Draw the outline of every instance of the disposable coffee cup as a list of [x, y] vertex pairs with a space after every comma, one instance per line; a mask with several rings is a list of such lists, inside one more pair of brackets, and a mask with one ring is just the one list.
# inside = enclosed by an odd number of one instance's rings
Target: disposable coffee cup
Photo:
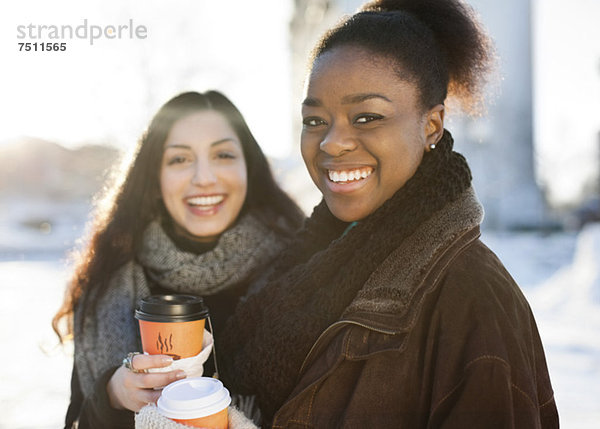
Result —
[[157, 407], [160, 414], [172, 420], [189, 426], [213, 429], [228, 429], [228, 407], [232, 401], [229, 392], [218, 379], [206, 377], [196, 377], [180, 380], [170, 384], [164, 388], [157, 402]]
[[205, 322], [210, 314], [201, 297], [189, 295], [175, 295], [153, 295], [142, 299], [135, 312], [135, 316], [139, 323], [143, 351], [149, 354], [163, 354], [172, 356], [176, 360], [196, 356], [202, 351], [202, 346]]

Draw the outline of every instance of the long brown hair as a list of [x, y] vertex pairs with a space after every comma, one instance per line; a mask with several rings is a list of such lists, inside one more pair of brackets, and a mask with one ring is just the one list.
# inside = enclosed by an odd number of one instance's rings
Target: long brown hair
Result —
[[[75, 306], [82, 305], [84, 312], [93, 311], [97, 299], [88, 299], [90, 290], [94, 290], [94, 298], [102, 295], [115, 271], [133, 258], [140, 244], [143, 232], [151, 221], [167, 213], [160, 197], [159, 175], [164, 143], [174, 123], [189, 114], [204, 110], [211, 110], [221, 113], [228, 121], [240, 139], [247, 167], [248, 189], [242, 212], [252, 211], [268, 226], [285, 234], [290, 234], [299, 227], [304, 217], [298, 206], [275, 182], [267, 160], [238, 109], [222, 94], [216, 91], [209, 91], [205, 93], [187, 92], [174, 97], [162, 106], [151, 121], [147, 130], [138, 142], [135, 155], [114, 185], [105, 191], [105, 197], [97, 206], [89, 231], [89, 237], [82, 250], [74, 253], [75, 267], [73, 275], [68, 284], [62, 305], [52, 320], [52, 327], [62, 341], [73, 334], [73, 315]], [[66, 326], [60, 324], [66, 320]]]

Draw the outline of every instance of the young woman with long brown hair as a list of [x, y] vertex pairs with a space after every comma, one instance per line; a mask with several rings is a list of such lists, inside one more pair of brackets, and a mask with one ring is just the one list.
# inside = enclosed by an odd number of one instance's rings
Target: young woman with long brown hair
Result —
[[[192, 92], [180, 94], [167, 102], [156, 114], [139, 143], [137, 151], [122, 179], [113, 189], [107, 205], [97, 211], [87, 245], [80, 254], [62, 307], [53, 321], [54, 328], [63, 336], [73, 334], [75, 345], [71, 403], [66, 418], [66, 428], [78, 422], [80, 429], [90, 427], [134, 427], [134, 411], [157, 399], [161, 387], [183, 376], [181, 371], [151, 374], [135, 372], [120, 365], [127, 353], [141, 350], [134, 310], [140, 299], [154, 293], [182, 293], [202, 296], [210, 310], [215, 336], [219, 335], [225, 321], [250, 284], [280, 252], [303, 218], [300, 208], [277, 186], [265, 157], [237, 108], [222, 93], [210, 91], [203, 94]], [[168, 357], [136, 355], [132, 363], [136, 370], [168, 366]]]

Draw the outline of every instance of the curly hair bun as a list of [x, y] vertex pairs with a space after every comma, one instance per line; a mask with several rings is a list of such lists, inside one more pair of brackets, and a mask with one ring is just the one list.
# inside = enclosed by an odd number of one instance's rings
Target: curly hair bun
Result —
[[449, 76], [448, 95], [458, 100], [463, 109], [469, 112], [477, 111], [482, 102], [483, 90], [495, 61], [495, 53], [492, 42], [483, 28], [475, 11], [467, 4], [460, 0], [374, 0], [363, 5], [360, 11], [369, 12], [402, 12], [411, 14], [431, 30], [444, 55]]
[[360, 10], [327, 32], [313, 51], [313, 60], [326, 51], [343, 44], [357, 45], [372, 52], [393, 59], [419, 87], [424, 108], [444, 102], [449, 95], [467, 113], [477, 113], [483, 106], [483, 90], [495, 62], [495, 55], [492, 42], [482, 27], [474, 10], [461, 0], [376, 0], [364, 4]]

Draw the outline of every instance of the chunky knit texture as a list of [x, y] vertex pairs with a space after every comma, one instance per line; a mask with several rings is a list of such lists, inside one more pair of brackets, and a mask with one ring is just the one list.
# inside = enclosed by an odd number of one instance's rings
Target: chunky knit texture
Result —
[[[135, 429], [185, 429], [191, 427], [176, 422], [161, 415], [155, 405], [151, 404], [141, 409], [139, 413], [135, 415]], [[258, 429], [258, 427], [239, 410], [234, 407], [228, 407], [228, 429]]]
[[150, 224], [144, 234], [142, 246], [136, 261], [131, 261], [115, 273], [105, 294], [99, 297], [89, 297], [98, 300], [95, 312], [84, 314], [77, 308], [75, 314], [75, 362], [82, 391], [86, 396], [92, 393], [95, 380], [109, 368], [119, 365], [128, 352], [141, 351], [137, 322], [134, 317], [134, 310], [140, 299], [150, 295], [150, 282], [174, 293], [186, 293], [204, 296], [215, 294], [225, 289], [247, 282], [263, 269], [285, 246], [285, 239], [269, 229], [253, 215], [249, 214], [241, 218], [235, 226], [222, 234], [217, 245], [211, 250], [201, 254], [185, 252], [178, 249], [157, 221]]
[[334, 218], [323, 201], [318, 205], [288, 253], [282, 258], [261, 290], [250, 296], [245, 304], [240, 305], [220, 337], [216, 339], [221, 358], [221, 375], [226, 385], [235, 391], [257, 394], [264, 415], [268, 421], [291, 392], [297, 379], [303, 360], [318, 337], [328, 326], [338, 320], [355, 299], [369, 277], [386, 258], [394, 250], [421, 225], [461, 195], [470, 187], [471, 173], [463, 156], [453, 151], [453, 139], [446, 130], [435, 150], [426, 153], [421, 164], [412, 178], [375, 212], [344, 233], [349, 225]]

